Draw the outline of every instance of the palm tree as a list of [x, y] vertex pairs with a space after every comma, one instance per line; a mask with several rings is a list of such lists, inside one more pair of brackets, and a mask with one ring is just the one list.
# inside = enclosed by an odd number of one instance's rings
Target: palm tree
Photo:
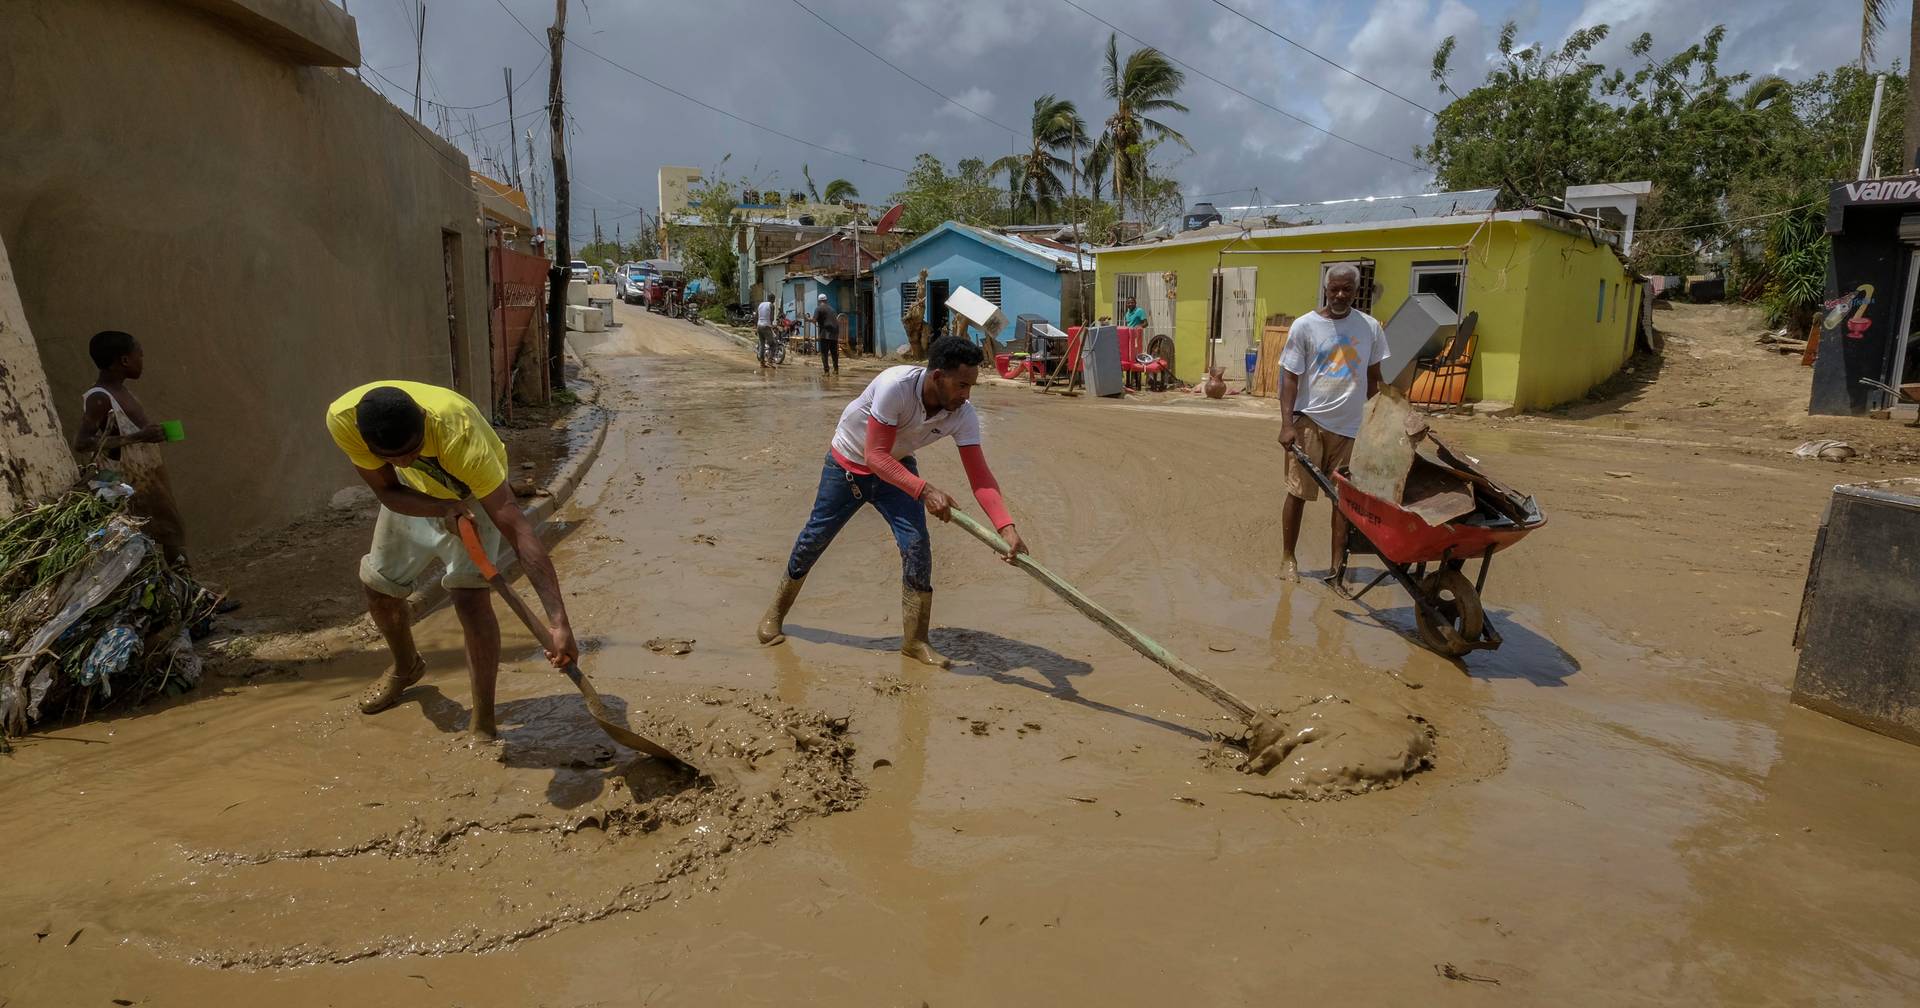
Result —
[[1081, 176], [1087, 180], [1090, 194], [1095, 200], [1099, 199], [1103, 182], [1108, 179], [1111, 166], [1111, 153], [1103, 137], [1096, 140], [1081, 163]]
[[1003, 156], [989, 167], [994, 173], [1007, 172], [1016, 207], [1024, 207], [1033, 215], [1052, 214], [1064, 192], [1058, 172], [1064, 170], [1071, 174], [1075, 169], [1073, 162], [1058, 155], [1064, 149], [1071, 151], [1088, 142], [1086, 124], [1071, 101], [1048, 93], [1034, 100], [1031, 124], [1031, 144], [1028, 153]]
[[823, 192], [825, 203], [838, 203], [857, 198], [859, 194], [855, 186], [850, 182], [844, 179], [836, 178], [828, 183]]
[[1112, 164], [1114, 193], [1124, 216], [1124, 191], [1129, 178], [1144, 173], [1142, 141], [1150, 138], [1172, 140], [1191, 151], [1191, 144], [1177, 131], [1149, 115], [1165, 111], [1188, 112], [1188, 107], [1174, 99], [1184, 83], [1184, 74], [1159, 50], [1149, 46], [1132, 51], [1122, 65], [1117, 52], [1117, 36], [1110, 34], [1105, 60], [1105, 94], [1115, 102], [1115, 112], [1107, 119], [1100, 143], [1106, 147]]
[[1862, 12], [1860, 54], [1860, 70], [1865, 71], [1875, 54], [1875, 44], [1878, 34], [1885, 26], [1886, 13], [1890, 5], [1889, 0], [1862, 0]]

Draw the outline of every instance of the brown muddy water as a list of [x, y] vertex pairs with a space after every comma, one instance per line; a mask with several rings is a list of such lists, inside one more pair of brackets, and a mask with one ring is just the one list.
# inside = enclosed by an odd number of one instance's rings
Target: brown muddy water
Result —
[[[803, 363], [766, 376], [715, 333], [621, 309], [626, 325], [587, 351], [615, 414], [602, 457], [563, 519], [556, 556], [598, 688], [639, 726], [728, 761], [737, 784], [706, 788], [613, 747], [525, 635], [508, 628], [498, 752], [463, 745], [466, 685], [452, 613], [434, 613], [419, 630], [431, 672], [394, 710], [364, 718], [351, 703], [383, 658], [364, 632], [328, 654], [289, 650], [284, 675], [231, 683], [171, 707], [59, 731], [0, 762], [5, 910], [0, 916], [0, 1002], [16, 1004], [447, 1004], [451, 1005], [1217, 1003], [1910, 1004], [1920, 979], [1920, 751], [1789, 706], [1792, 624], [1812, 532], [1834, 476], [1873, 478], [1867, 467], [1819, 468], [1739, 451], [1590, 437], [1573, 425], [1452, 423], [1447, 433], [1503, 479], [1539, 495], [1553, 523], [1496, 563], [1485, 599], [1508, 644], [1455, 665], [1413, 645], [1410, 606], [1389, 587], [1354, 605], [1311, 583], [1278, 583], [1280, 474], [1271, 421], [1259, 414], [1054, 399], [999, 385], [979, 390], [991, 457], [1025, 538], [1045, 563], [1240, 695], [1326, 726], [1267, 777], [1234, 773], [1213, 738], [1237, 726], [960, 532], [935, 525], [935, 645], [957, 661], [941, 672], [899, 658], [898, 555], [877, 516], [857, 516], [807, 582], [779, 648], [759, 648], [752, 633], [812, 497], [832, 420], [870, 372], [824, 380]], [[958, 459], [942, 444], [920, 458], [935, 484], [964, 491]], [[1324, 504], [1313, 507], [1302, 562], [1325, 566]], [[1360, 787], [1341, 767], [1393, 777], [1389, 749], [1411, 774], [1393, 788]], [[647, 648], [657, 638], [694, 642], [683, 656]]]

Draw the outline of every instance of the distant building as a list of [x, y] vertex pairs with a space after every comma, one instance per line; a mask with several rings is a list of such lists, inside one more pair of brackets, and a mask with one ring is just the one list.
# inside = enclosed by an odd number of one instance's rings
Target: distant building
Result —
[[1576, 399], [1617, 371], [1633, 352], [1639, 332], [1643, 284], [1625, 266], [1608, 233], [1568, 214], [1542, 209], [1496, 211], [1493, 189], [1271, 206], [1221, 208], [1228, 221], [1152, 242], [1096, 249], [1097, 314], [1119, 315], [1129, 295], [1149, 310], [1148, 339], [1170, 338], [1177, 378], [1197, 383], [1210, 361], [1237, 378], [1246, 354], [1260, 346], [1263, 326], [1279, 315], [1297, 317], [1319, 306], [1324, 274], [1334, 263], [1352, 263], [1363, 275], [1358, 306], [1385, 324], [1411, 293], [1432, 293], [1457, 314], [1477, 312], [1476, 344], [1464, 392], [1467, 399], [1509, 401], [1523, 408], [1545, 408]]
[[[880, 353], [893, 353], [908, 345], [901, 313], [914, 296], [919, 270], [928, 270], [928, 317], [931, 332], [943, 332], [948, 320], [945, 296], [955, 287], [965, 287], [1000, 307], [1010, 321], [1022, 314], [1038, 314], [1060, 327], [1078, 323], [1078, 259], [1070, 247], [1035, 241], [948, 221], [882, 259], [873, 268], [878, 303], [876, 325]], [[1090, 266], [1093, 261], [1089, 254], [1083, 261]]]
[[688, 213], [697, 208], [690, 191], [702, 183], [704, 175], [700, 169], [680, 166], [662, 166], [658, 171], [657, 208], [661, 219], [671, 219]]

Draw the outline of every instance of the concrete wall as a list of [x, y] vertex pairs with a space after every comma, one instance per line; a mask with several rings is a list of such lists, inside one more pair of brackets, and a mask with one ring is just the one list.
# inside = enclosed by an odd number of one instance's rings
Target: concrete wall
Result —
[[[1175, 334], [1177, 376], [1195, 383], [1204, 375], [1212, 272], [1218, 267], [1257, 267], [1256, 318], [1262, 322], [1275, 312], [1298, 316], [1317, 306], [1321, 263], [1343, 260], [1373, 259], [1376, 289], [1372, 313], [1385, 324], [1411, 291], [1413, 265], [1458, 258], [1455, 251], [1390, 251], [1423, 246], [1458, 246], [1474, 240], [1465, 275], [1463, 311], [1479, 312], [1477, 353], [1467, 391], [1467, 398], [1510, 401], [1527, 408], [1544, 408], [1575, 399], [1618, 369], [1631, 353], [1630, 321], [1638, 307], [1627, 272], [1609, 247], [1597, 247], [1587, 238], [1531, 221], [1500, 221], [1481, 229], [1478, 219], [1408, 228], [1358, 229], [1329, 234], [1261, 236], [1233, 243], [1233, 249], [1370, 249], [1374, 251], [1285, 255], [1219, 255], [1229, 239], [1170, 246], [1145, 246], [1098, 253], [1094, 314], [1111, 313], [1118, 274], [1172, 271], [1178, 274]], [[1607, 304], [1594, 320], [1600, 282], [1608, 283]], [[1617, 307], [1612, 300], [1615, 285], [1621, 290]], [[1238, 372], [1238, 362], [1229, 362], [1230, 375]]]
[[950, 290], [965, 287], [979, 294], [983, 276], [1000, 276], [1002, 285], [1001, 309], [1011, 323], [1019, 314], [1032, 313], [1057, 321], [1060, 317], [1061, 278], [1058, 271], [1000, 251], [956, 232], [949, 232], [934, 237], [875, 267], [878, 350], [890, 354], [908, 345], [901, 317], [903, 306], [901, 284], [916, 282], [919, 270], [927, 268], [929, 286], [940, 280], [948, 280]]
[[57, 417], [40, 359], [16, 289], [5, 244], [0, 242], [0, 519], [45, 500], [74, 483], [78, 471]]
[[[320, 419], [325, 403], [352, 385], [389, 376], [449, 384], [484, 402], [489, 379], [484, 248], [465, 158], [344, 71], [310, 67], [194, 6], [149, 0], [7, 0], [0, 13], [0, 229], [61, 415], [70, 429], [94, 372], [85, 351], [91, 333], [108, 327], [132, 331], [147, 347], [147, 373], [136, 389], [158, 418], [185, 420], [188, 440], [165, 448], [194, 547], [205, 549], [308, 510], [357, 478], [327, 437]], [[459, 241], [457, 335], [449, 333], [441, 243], [449, 232]], [[325, 0], [278, 0], [277, 7], [334, 7]]]

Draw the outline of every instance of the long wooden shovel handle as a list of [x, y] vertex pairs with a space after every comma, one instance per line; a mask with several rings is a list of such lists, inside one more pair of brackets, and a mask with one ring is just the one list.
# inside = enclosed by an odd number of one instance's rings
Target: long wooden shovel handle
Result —
[[[1255, 709], [1177, 657], [1153, 640], [1127, 626], [1113, 614], [1029, 556], [1022, 554], [1013, 557], [1012, 562], [1140, 654], [1164, 668], [1180, 681], [1244, 721], [1250, 722], [1260, 716]], [[956, 508], [950, 512], [952, 522], [1002, 555], [1009, 556], [1010, 549], [1002, 538]]]

